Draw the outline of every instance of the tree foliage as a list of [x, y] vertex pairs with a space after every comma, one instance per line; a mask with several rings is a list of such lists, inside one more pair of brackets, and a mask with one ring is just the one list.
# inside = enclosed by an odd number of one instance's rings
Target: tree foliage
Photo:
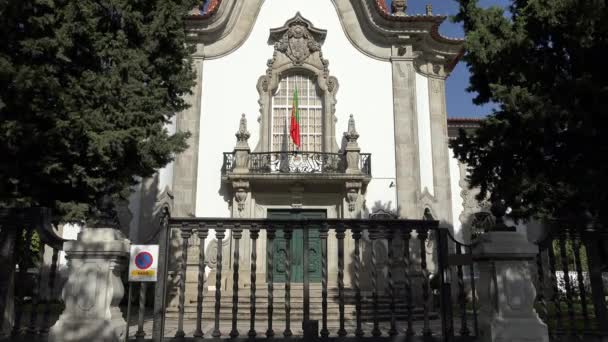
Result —
[[149, 176], [172, 160], [175, 154], [185, 149], [188, 133], [170, 134], [165, 127], [175, 113], [188, 107], [182, 96], [189, 93], [195, 81], [190, 58], [191, 48], [187, 46], [184, 17], [198, 2], [193, 0], [0, 0], [0, 131], [0, 206], [46, 206], [57, 209], [65, 220], [83, 220], [107, 209], [107, 198], [125, 197], [136, 178]]
[[489, 195], [503, 199], [513, 210], [513, 216], [521, 218], [537, 217], [546, 218], [577, 217], [585, 213], [608, 228], [608, 212], [604, 209], [608, 200], [608, 141], [600, 134], [607, 131], [608, 85], [606, 55], [608, 48], [608, 2], [595, 0], [512, 0], [507, 12], [497, 7], [481, 8], [476, 0], [460, 0], [460, 11], [454, 20], [463, 23], [466, 35], [466, 53], [464, 58], [471, 72], [469, 90], [477, 93], [474, 103], [481, 104], [493, 102], [499, 107], [481, 123], [481, 127], [468, 136], [464, 131], [451, 145], [458, 159], [469, 166], [471, 185], [481, 187], [480, 199]]

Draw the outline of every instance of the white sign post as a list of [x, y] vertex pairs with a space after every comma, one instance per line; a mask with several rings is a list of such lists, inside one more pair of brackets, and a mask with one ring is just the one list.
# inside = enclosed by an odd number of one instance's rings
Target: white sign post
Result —
[[129, 282], [157, 282], [157, 277], [159, 246], [157, 245], [131, 245], [130, 253], [129, 274], [128, 278]]

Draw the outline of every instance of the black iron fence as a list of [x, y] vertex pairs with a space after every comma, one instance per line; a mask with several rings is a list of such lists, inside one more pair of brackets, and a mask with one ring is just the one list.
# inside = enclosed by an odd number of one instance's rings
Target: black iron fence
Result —
[[[286, 152], [272, 152], [248, 153], [248, 162], [249, 172], [254, 174], [271, 173], [294, 173], [317, 174], [341, 174], [346, 172], [347, 163], [345, 154], [341, 153], [307, 152], [308, 151], [290, 151]], [[359, 170], [365, 175], [371, 175], [371, 154], [367, 153], [360, 153], [359, 162]], [[224, 153], [223, 172], [233, 172], [235, 165], [235, 154], [231, 152], [229, 153]]]
[[542, 319], [548, 326], [551, 339], [556, 341], [561, 340], [568, 341], [574, 338], [581, 340], [590, 340], [608, 337], [608, 327], [606, 301], [606, 283], [608, 279], [606, 272], [605, 248], [608, 244], [608, 236], [603, 232], [592, 230], [588, 230], [577, 225], [564, 222], [556, 222], [547, 236], [538, 243], [540, 251], [536, 261], [537, 275], [537, 298], [536, 309]]
[[[453, 241], [447, 229], [439, 229], [437, 221], [413, 220], [255, 220], [188, 218], [173, 218], [161, 235], [159, 280], [156, 289], [152, 340], [183, 340], [211, 338], [250, 339], [315, 338], [326, 339], [393, 339], [399, 336], [411, 339], [454, 341], [475, 340], [477, 333], [475, 278], [470, 246]], [[314, 239], [320, 240], [320, 282], [314, 282], [308, 272], [304, 270], [302, 279], [294, 280], [296, 260], [301, 258], [301, 264], [310, 265], [315, 260], [310, 248]], [[302, 236], [302, 255], [293, 255], [296, 236]], [[205, 248], [209, 240], [217, 240], [217, 247], [211, 254]], [[278, 281], [275, 272], [278, 268], [287, 274]], [[247, 250], [249, 263], [242, 263], [241, 253]], [[215, 266], [210, 274], [207, 269], [212, 258]], [[142, 317], [138, 331], [144, 331]], [[231, 242], [224, 249], [224, 239]]]
[[17, 341], [23, 341], [46, 340], [50, 328], [57, 319], [64, 307], [59, 297], [58, 270], [58, 262], [59, 254], [63, 247], [64, 240], [55, 235], [51, 223], [49, 210], [41, 208], [31, 208], [29, 209], [0, 209], [0, 311], [2, 315], [2, 324], [0, 334], [0, 340]]

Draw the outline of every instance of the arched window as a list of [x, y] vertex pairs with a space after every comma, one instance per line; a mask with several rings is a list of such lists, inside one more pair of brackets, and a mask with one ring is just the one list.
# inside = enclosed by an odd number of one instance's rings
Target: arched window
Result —
[[299, 74], [293, 74], [286, 77], [282, 78], [277, 89], [272, 98], [272, 133], [271, 151], [292, 151], [297, 150], [290, 136], [290, 126], [294, 91], [297, 86], [298, 92], [300, 133], [301, 139], [301, 144], [300, 151], [308, 151], [321, 152], [323, 147], [323, 128], [322, 124], [323, 114], [323, 104], [315, 83], [311, 77]]

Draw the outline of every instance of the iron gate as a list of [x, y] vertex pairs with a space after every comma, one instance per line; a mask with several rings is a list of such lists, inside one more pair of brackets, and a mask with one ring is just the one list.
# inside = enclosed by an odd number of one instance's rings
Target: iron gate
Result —
[[[346, 339], [391, 340], [398, 336], [410, 340], [473, 341], [477, 335], [475, 291], [475, 275], [471, 255], [471, 247], [457, 242], [446, 229], [438, 228], [438, 221], [420, 220], [346, 220], [336, 219], [280, 220], [188, 218], [168, 218], [161, 234], [159, 280], [155, 288], [152, 336], [146, 336], [156, 341], [171, 340], [197, 340], [214, 338], [276, 340], [300, 338], [325, 340]], [[304, 271], [303, 284], [293, 284], [287, 275], [284, 285], [274, 282], [270, 273], [267, 278], [259, 276], [263, 267], [271, 267], [273, 263], [273, 242], [279, 230], [289, 246], [295, 230], [302, 230], [305, 246], [312, 230], [319, 233], [321, 241], [321, 284], [312, 283]], [[134, 337], [141, 339], [146, 337], [144, 326], [145, 305], [141, 305], [137, 331]], [[286, 273], [290, 273], [292, 256], [288, 252], [284, 260]], [[249, 265], [242, 264], [241, 253], [242, 249], [248, 249]], [[217, 240], [217, 249], [211, 252], [205, 248], [209, 240]], [[210, 258], [216, 263], [209, 274]], [[302, 257], [306, 266], [308, 256], [305, 252]], [[145, 290], [139, 297], [145, 301]], [[223, 241], [230, 241], [225, 248]]]

